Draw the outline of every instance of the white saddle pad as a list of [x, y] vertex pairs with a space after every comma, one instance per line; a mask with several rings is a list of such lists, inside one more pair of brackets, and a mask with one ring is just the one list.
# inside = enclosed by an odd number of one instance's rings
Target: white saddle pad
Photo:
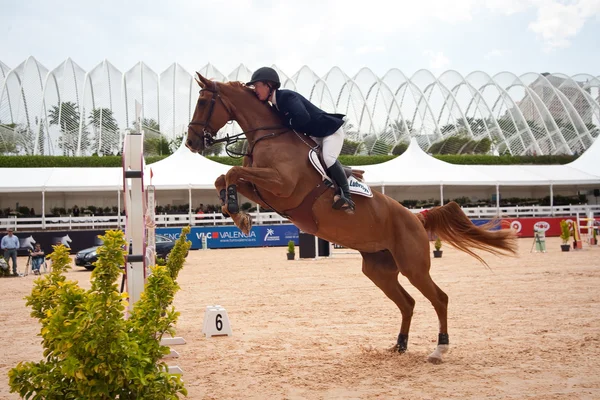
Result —
[[[351, 193], [354, 194], [366, 197], [373, 197], [373, 194], [369, 186], [364, 183], [358, 180], [353, 176], [348, 177], [349, 188]], [[323, 180], [333, 181], [325, 172], [317, 154], [312, 148], [309, 152], [309, 159], [311, 163], [320, 175], [321, 174]]]

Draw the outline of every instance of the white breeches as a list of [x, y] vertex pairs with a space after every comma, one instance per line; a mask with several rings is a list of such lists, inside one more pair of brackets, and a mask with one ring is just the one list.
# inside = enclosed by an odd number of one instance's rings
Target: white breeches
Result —
[[345, 133], [341, 126], [335, 133], [329, 136], [321, 138], [310, 136], [322, 149], [323, 157], [327, 168], [331, 167], [336, 161], [342, 149], [343, 143], [344, 143]]

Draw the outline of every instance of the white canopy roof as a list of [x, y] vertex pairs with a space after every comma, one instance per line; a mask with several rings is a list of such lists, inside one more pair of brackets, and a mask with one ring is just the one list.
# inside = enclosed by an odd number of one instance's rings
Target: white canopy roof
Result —
[[[380, 164], [357, 167], [365, 170], [365, 179], [368, 184], [392, 186], [433, 186], [446, 185], [469, 186], [586, 185], [600, 185], [600, 170], [596, 165], [600, 159], [600, 143], [597, 139], [589, 150], [575, 161], [566, 165], [454, 165], [439, 160], [425, 153], [413, 138], [406, 152], [392, 160]], [[121, 168], [0, 168], [0, 192], [64, 192], [121, 190], [123, 185]], [[182, 145], [173, 155], [158, 162], [146, 166], [146, 178], [151, 170], [153, 175], [152, 184], [159, 190], [202, 189], [213, 189], [216, 178], [222, 174], [226, 174], [231, 167], [210, 160], [189, 150]], [[147, 177], [144, 183], [149, 184]]]
[[123, 177], [122, 168], [116, 167], [110, 168], [54, 168], [51, 174], [45, 184], [43, 190], [50, 192], [112, 191], [122, 190], [123, 186]]
[[[577, 168], [573, 165], [576, 161], [567, 165], [456, 165], [441, 161], [425, 153], [419, 146], [414, 137], [407, 150], [402, 155], [384, 163], [356, 168], [365, 170], [365, 180], [368, 184], [392, 186], [397, 185], [415, 186], [434, 185], [485, 186], [491, 185], [495, 186], [556, 185], [587, 185], [600, 184], [600, 172], [589, 173]], [[595, 143], [588, 151], [595, 147], [600, 153], [600, 145]], [[588, 166], [586, 159], [579, 165]]]
[[41, 192], [47, 181], [55, 168], [0, 168], [0, 192]]
[[401, 155], [389, 161], [380, 164], [357, 167], [366, 171], [364, 176], [366, 183], [374, 185], [405, 185], [409, 186], [430, 185], [464, 185], [475, 186], [496, 185], [496, 180], [474, 169], [470, 166], [450, 164], [439, 160], [425, 153], [419, 146], [415, 138], [413, 138], [407, 150]]
[[[214, 189], [214, 183], [218, 176], [227, 173], [231, 166], [218, 163], [192, 152], [184, 146], [181, 146], [174, 154], [162, 160], [147, 166], [147, 170], [151, 169], [153, 174], [152, 183], [157, 190], [178, 189]], [[148, 184], [146, 180], [144, 183]]]

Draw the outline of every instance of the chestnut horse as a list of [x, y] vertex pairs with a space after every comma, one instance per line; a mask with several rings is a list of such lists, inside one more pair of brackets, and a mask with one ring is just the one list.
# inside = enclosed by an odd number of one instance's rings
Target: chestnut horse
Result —
[[[216, 132], [229, 121], [235, 120], [243, 130], [248, 143], [248, 150], [242, 167], [234, 166], [226, 174], [217, 178], [215, 185], [221, 199], [223, 213], [231, 216], [237, 226], [246, 234], [250, 232], [251, 222], [249, 216], [238, 209], [237, 192], [262, 206], [290, 216], [291, 221], [301, 229], [310, 232], [323, 239], [359, 251], [363, 258], [362, 272], [399, 307], [402, 319], [395, 349], [405, 353], [415, 301], [399, 283], [398, 274], [404, 275], [432, 304], [439, 320], [438, 344], [434, 352], [427, 357], [430, 362], [439, 363], [449, 346], [447, 319], [448, 296], [434, 283], [430, 275], [430, 245], [427, 230], [486, 264], [471, 248], [499, 254], [516, 254], [515, 234], [511, 231], [503, 230], [492, 231], [490, 227], [477, 227], [469, 220], [456, 203], [452, 202], [424, 213], [415, 215], [396, 201], [378, 192], [371, 198], [355, 196], [356, 212], [350, 215], [341, 210], [332, 209], [333, 189], [315, 194], [314, 188], [323, 185], [321, 176], [310, 164], [308, 157], [311, 142], [307, 137], [284, 127], [278, 115], [267, 105], [259, 100], [250, 88], [239, 82], [220, 83], [208, 80], [199, 74], [197, 81], [201, 88], [197, 105], [188, 129], [186, 145], [192, 152], [199, 152], [216, 142], [233, 142], [233, 138], [216, 139]], [[301, 203], [308, 204], [312, 212], [293, 214], [286, 211], [296, 209]]]

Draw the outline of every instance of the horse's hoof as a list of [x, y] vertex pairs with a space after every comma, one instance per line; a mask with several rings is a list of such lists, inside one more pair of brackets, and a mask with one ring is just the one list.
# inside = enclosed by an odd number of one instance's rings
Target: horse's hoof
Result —
[[428, 358], [428, 362], [429, 362], [436, 365], [441, 364], [443, 361], [441, 357], [433, 356], [435, 355], [430, 355]]
[[248, 214], [244, 214], [242, 217], [241, 223], [240, 225], [240, 229], [245, 235], [249, 235], [252, 227], [252, 223], [251, 216]]
[[448, 352], [449, 348], [449, 345], [445, 344], [441, 344], [443, 345], [438, 345], [434, 351], [428, 357], [428, 362], [432, 363], [433, 364], [440, 364], [443, 362], [442, 359], [442, 355]]
[[226, 205], [222, 205], [221, 210], [221, 212], [224, 218], [229, 218], [230, 216], [227, 211], [227, 207]]

